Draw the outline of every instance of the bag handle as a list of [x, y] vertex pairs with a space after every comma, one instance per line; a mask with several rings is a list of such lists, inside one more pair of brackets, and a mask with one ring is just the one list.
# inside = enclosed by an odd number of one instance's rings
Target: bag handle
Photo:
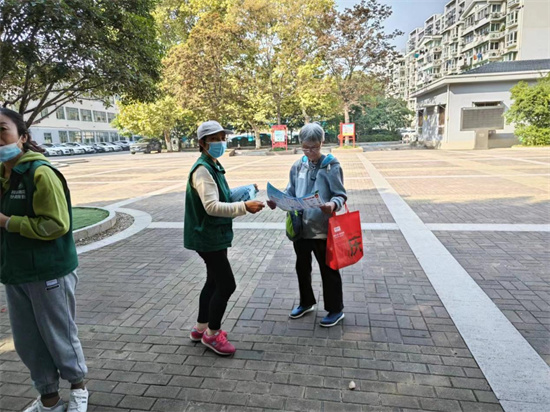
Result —
[[[347, 205], [347, 201], [346, 203], [345, 201], [344, 206], [346, 210], [345, 214], [346, 213], [350, 213], [349, 209]], [[336, 211], [333, 211], [331, 217], [337, 216], [336, 215]]]

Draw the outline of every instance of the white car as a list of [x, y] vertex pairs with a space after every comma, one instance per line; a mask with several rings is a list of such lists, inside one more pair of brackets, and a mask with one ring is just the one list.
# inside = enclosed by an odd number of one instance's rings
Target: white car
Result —
[[98, 143], [98, 144], [104, 147], [106, 151], [111, 152], [120, 151], [123, 149], [119, 146], [115, 145], [111, 143], [105, 142], [103, 142]]
[[409, 129], [401, 129], [400, 133], [402, 137], [402, 143], [406, 143], [407, 144], [415, 142], [417, 138], [416, 130], [411, 128]]
[[52, 147], [46, 145], [48, 144], [43, 144], [39, 146], [39, 147], [45, 151], [44, 154], [46, 157], [55, 156], [59, 156], [63, 155], [63, 154], [62, 150]]
[[63, 144], [55, 143], [44, 143], [44, 146], [50, 147], [58, 150], [62, 152], [62, 155], [70, 155], [74, 154], [74, 151], [72, 149], [72, 148], [61, 145]]
[[66, 143], [66, 145], [74, 148], [78, 148], [84, 150], [84, 153], [88, 154], [95, 153], [95, 150], [90, 146], [75, 142], [71, 142], [73, 143]]
[[72, 154], [85, 154], [86, 152], [84, 149], [78, 146], [74, 146], [70, 143], [64, 143], [60, 146], [66, 147], [72, 150]]

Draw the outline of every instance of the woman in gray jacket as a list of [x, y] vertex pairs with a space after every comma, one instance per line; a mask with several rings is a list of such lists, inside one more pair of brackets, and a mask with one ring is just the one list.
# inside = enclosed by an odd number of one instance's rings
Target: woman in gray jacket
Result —
[[[290, 171], [289, 183], [285, 191], [289, 195], [297, 197], [305, 196], [318, 191], [322, 199], [328, 201], [318, 209], [307, 209], [303, 211], [302, 220], [303, 227], [301, 235], [298, 240], [294, 241], [294, 248], [296, 255], [296, 268], [298, 279], [300, 295], [300, 304], [290, 312], [290, 318], [297, 319], [314, 310], [316, 302], [311, 283], [312, 261], [312, 251], [319, 265], [322, 279], [325, 310], [329, 313], [321, 320], [320, 325], [324, 327], [334, 326], [344, 318], [342, 284], [341, 276], [338, 270], [331, 269], [326, 263], [326, 255], [328, 224], [328, 220], [332, 213], [341, 209], [347, 199], [346, 191], [343, 185], [343, 171], [337, 159], [330, 154], [325, 156], [320, 152], [324, 138], [324, 131], [318, 123], [311, 123], [304, 126], [301, 130], [299, 136], [304, 156], [293, 165]], [[268, 201], [268, 206], [272, 209], [276, 208], [276, 203]]]

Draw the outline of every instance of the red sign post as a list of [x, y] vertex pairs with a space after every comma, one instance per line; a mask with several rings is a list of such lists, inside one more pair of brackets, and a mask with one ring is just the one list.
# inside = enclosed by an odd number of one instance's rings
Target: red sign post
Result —
[[287, 146], [288, 138], [288, 129], [286, 125], [275, 125], [271, 127], [272, 143], [272, 148], [274, 149], [278, 147], [284, 147], [288, 151], [288, 144]]
[[340, 141], [340, 147], [342, 147], [344, 143], [345, 139], [347, 144], [351, 136], [353, 143], [353, 147], [355, 147], [355, 123], [340, 123], [340, 133], [338, 137]]

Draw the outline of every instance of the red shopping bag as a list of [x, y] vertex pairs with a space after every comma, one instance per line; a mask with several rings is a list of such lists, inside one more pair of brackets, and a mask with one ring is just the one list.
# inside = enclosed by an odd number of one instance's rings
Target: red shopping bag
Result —
[[346, 204], [345, 205], [346, 213], [339, 215], [333, 213], [329, 220], [327, 243], [326, 264], [333, 269], [336, 270], [349, 266], [359, 261], [363, 256], [363, 246], [360, 215], [358, 211], [350, 212]]

